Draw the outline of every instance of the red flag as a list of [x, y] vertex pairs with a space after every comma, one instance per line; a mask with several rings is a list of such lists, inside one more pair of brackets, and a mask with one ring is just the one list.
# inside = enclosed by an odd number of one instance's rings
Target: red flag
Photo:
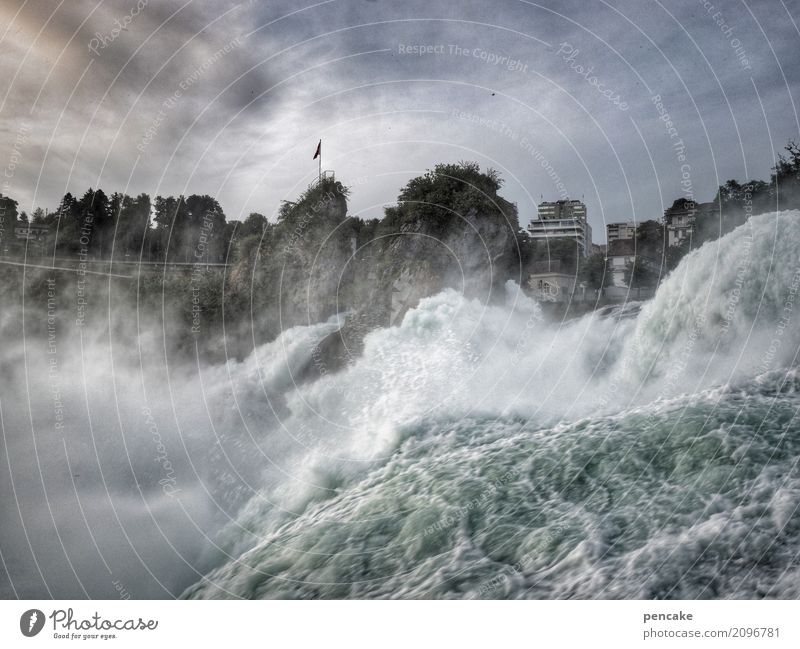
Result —
[[320, 140], [317, 147], [314, 155], [312, 159], [316, 159], [316, 158], [321, 156], [321, 140]]

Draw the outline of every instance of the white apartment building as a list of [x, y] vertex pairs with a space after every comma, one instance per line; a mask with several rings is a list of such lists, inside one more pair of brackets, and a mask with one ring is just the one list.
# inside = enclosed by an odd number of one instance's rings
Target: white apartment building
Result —
[[585, 204], [578, 200], [572, 200], [567, 199], [553, 202], [541, 202], [538, 207], [538, 218], [532, 221], [528, 227], [528, 232], [533, 240], [543, 240], [555, 238], [563, 238], [575, 240], [581, 249], [583, 257], [591, 254], [592, 237], [591, 228], [587, 221], [587, 213]]

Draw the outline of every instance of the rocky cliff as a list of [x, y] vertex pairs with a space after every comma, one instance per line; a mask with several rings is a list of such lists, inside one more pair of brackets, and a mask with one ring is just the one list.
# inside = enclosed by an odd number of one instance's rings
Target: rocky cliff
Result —
[[384, 220], [367, 222], [347, 215], [347, 189], [331, 178], [310, 189], [295, 203], [284, 205], [279, 223], [267, 233], [253, 255], [240, 261], [231, 273], [230, 292], [240, 309], [249, 309], [253, 319], [245, 318], [259, 339], [270, 339], [288, 327], [322, 321], [337, 313], [347, 314], [341, 329], [319, 343], [316, 368], [308, 368], [313, 375], [322, 366], [327, 371], [338, 369], [360, 353], [364, 336], [376, 327], [395, 324], [424, 298], [449, 287], [489, 303], [507, 279], [518, 277], [519, 262], [516, 208], [496, 194], [500, 184], [495, 175], [481, 173], [474, 164], [460, 165], [441, 165], [427, 175], [411, 181], [398, 198], [397, 207], [387, 208]]

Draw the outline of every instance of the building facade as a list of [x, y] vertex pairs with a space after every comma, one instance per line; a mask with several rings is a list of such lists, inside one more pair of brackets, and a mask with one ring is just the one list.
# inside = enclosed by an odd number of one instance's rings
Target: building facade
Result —
[[23, 241], [35, 241], [39, 242], [44, 240], [49, 231], [49, 225], [39, 223], [17, 222], [14, 229], [15, 239]]
[[570, 239], [576, 241], [583, 256], [588, 256], [591, 252], [592, 239], [591, 228], [588, 223], [586, 206], [582, 201], [566, 199], [553, 202], [541, 202], [538, 207], [538, 218], [532, 221], [528, 227], [528, 232], [533, 240], [543, 240], [556, 238], [563, 239]]
[[[636, 239], [626, 239], [609, 242], [606, 258], [607, 264], [607, 272], [610, 279], [608, 287], [613, 289], [628, 288], [630, 284], [629, 274], [636, 268], [649, 271], [653, 278], [654, 285], [647, 287], [638, 286], [637, 289], [653, 291], [658, 282], [662, 268], [658, 261], [641, 254], [637, 247]], [[637, 295], [644, 295], [641, 291], [637, 291]], [[637, 283], [641, 284], [641, 278]]]
[[607, 254], [607, 272], [609, 273], [611, 280], [609, 284], [614, 287], [627, 287], [626, 276], [628, 267], [636, 262], [636, 245], [634, 239], [619, 239], [608, 243]]
[[664, 222], [667, 232], [667, 242], [669, 246], [679, 245], [683, 241], [691, 236], [692, 231], [697, 213], [697, 204], [693, 201], [686, 199], [678, 199], [664, 213]]
[[49, 225], [42, 223], [31, 223], [23, 221], [15, 221], [13, 231], [13, 237], [5, 237], [0, 246], [0, 255], [9, 255], [16, 256], [24, 253], [35, 256], [44, 254], [44, 248], [49, 230]]
[[576, 287], [576, 273], [571, 273], [562, 265], [561, 261], [554, 260], [549, 262], [537, 262], [532, 265], [528, 283], [532, 296], [539, 300], [561, 302], [571, 300]]
[[635, 222], [618, 222], [606, 224], [607, 238], [608, 245], [614, 241], [623, 240], [634, 239], [636, 235], [637, 223]]
[[716, 202], [697, 203], [688, 199], [678, 199], [664, 213], [664, 222], [667, 232], [667, 241], [669, 246], [678, 245], [684, 241], [691, 238], [695, 224], [698, 218], [714, 218], [715, 213], [719, 212], [719, 206]]
[[587, 212], [585, 204], [582, 201], [566, 199], [552, 202], [546, 201], [539, 204], [538, 209], [538, 217], [540, 220], [553, 219], [571, 219], [576, 218], [586, 222], [587, 216]]

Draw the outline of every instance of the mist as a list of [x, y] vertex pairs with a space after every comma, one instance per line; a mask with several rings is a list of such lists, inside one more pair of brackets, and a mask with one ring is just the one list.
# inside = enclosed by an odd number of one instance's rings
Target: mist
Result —
[[[768, 383], [797, 364], [798, 333], [789, 327], [774, 333], [782, 311], [798, 289], [798, 273], [786, 260], [797, 259], [798, 212], [757, 216], [731, 234], [688, 255], [649, 303], [628, 305], [562, 322], [547, 322], [539, 305], [510, 280], [500, 290], [469, 298], [451, 287], [422, 300], [394, 323], [365, 333], [362, 352], [341, 368], [328, 367], [320, 345], [347, 322], [346, 312], [314, 324], [294, 326], [240, 358], [205, 357], [200, 348], [226, 348], [225, 337], [208, 339], [191, 354], [170, 345], [166, 322], [174, 322], [170, 306], [163, 313], [139, 309], [128, 293], [117, 294], [109, 278], [97, 279], [94, 306], [77, 326], [74, 280], [45, 271], [21, 284], [29, 290], [24, 307], [3, 309], [4, 347], [0, 361], [3, 444], [0, 471], [3, 525], [0, 529], [5, 597], [164, 598], [217, 585], [226, 595], [245, 596], [224, 575], [226, 568], [240, 570], [275, 537], [330, 520], [325, 507], [337, 507], [401, 462], [411, 444], [442, 452], [442, 428], [480, 421], [557, 435], [562, 426], [642, 408], [668, 409], [683, 396], [735, 389], [760, 376]], [[719, 254], [731, 261], [724, 269], [716, 265]]]

